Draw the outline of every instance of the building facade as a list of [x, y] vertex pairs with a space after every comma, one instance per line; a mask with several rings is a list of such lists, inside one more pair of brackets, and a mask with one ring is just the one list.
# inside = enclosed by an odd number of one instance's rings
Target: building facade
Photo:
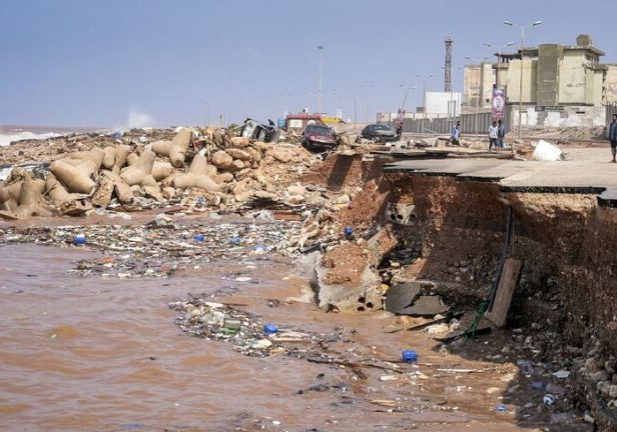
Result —
[[496, 70], [491, 62], [478, 64], [466, 65], [464, 69], [464, 82], [463, 111], [487, 110], [491, 108], [492, 96], [492, 89], [496, 82]]
[[512, 107], [512, 124], [517, 127], [519, 105], [522, 104], [521, 123], [523, 127], [545, 126], [550, 127], [586, 127], [603, 126], [605, 119], [605, 80], [608, 69], [606, 65], [600, 64], [600, 58], [605, 53], [592, 45], [591, 36], [581, 35], [576, 38], [576, 45], [568, 46], [556, 44], [542, 44], [537, 47], [529, 47], [514, 53], [502, 54], [494, 67], [496, 71], [496, 81], [506, 89], [506, 103]]

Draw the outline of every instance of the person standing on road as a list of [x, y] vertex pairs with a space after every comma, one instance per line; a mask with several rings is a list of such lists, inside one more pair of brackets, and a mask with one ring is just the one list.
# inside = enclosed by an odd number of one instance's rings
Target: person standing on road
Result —
[[455, 145], [459, 146], [460, 144], [460, 121], [457, 121], [456, 125], [451, 129], [451, 136], [450, 140], [453, 145]]
[[502, 151], [504, 148], [504, 143], [505, 133], [506, 135], [505, 127], [501, 119], [499, 119], [498, 122], [498, 129], [497, 134], [498, 142], [498, 146]]
[[491, 127], [490, 125], [488, 130], [489, 138], [489, 151], [493, 151], [492, 150], [493, 145], [497, 150], [498, 140], [498, 131], [497, 122], [493, 121]]
[[610, 141], [612, 156], [612, 164], [617, 162], [616, 158], [617, 152], [617, 114], [613, 114], [612, 121], [609, 126], [608, 133], [608, 137]]

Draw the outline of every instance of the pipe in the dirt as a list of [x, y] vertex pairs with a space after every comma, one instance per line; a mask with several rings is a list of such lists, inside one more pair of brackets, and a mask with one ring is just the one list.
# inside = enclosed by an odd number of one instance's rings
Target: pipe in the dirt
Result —
[[490, 311], [492, 310], [500, 278], [502, 274], [506, 259], [509, 253], [510, 245], [511, 241], [513, 224], [514, 218], [512, 209], [512, 205], [508, 205], [507, 215], [506, 230], [506, 235], [503, 252], [498, 266], [498, 270], [492, 286], [488, 296], [489, 305], [487, 310]]

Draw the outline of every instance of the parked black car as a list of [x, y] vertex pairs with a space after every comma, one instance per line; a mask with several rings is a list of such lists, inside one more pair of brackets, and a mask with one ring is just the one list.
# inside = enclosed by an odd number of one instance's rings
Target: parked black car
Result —
[[309, 150], [314, 151], [324, 151], [334, 149], [338, 144], [338, 139], [333, 129], [324, 125], [311, 124], [306, 127], [302, 135], [302, 145]]
[[395, 141], [398, 139], [396, 130], [392, 126], [380, 124], [369, 124], [362, 130], [361, 135], [363, 138], [371, 140], [377, 142], [390, 142]]

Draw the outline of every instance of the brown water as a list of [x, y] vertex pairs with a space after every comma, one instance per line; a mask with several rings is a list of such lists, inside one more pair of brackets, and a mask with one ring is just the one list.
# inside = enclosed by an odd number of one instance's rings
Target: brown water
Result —
[[[508, 385], [507, 375], [515, 370], [514, 366], [469, 360], [456, 355], [442, 355], [424, 333], [384, 334], [397, 320], [382, 313], [325, 314], [309, 302], [291, 301], [272, 308], [265, 299], [309, 298], [310, 289], [290, 265], [258, 260], [249, 270], [258, 284], [236, 282], [226, 277], [231, 271], [246, 270], [249, 262], [218, 265], [168, 279], [123, 280], [79, 277], [69, 272], [72, 261], [96, 254], [79, 249], [56, 248], [26, 245], [0, 246], [0, 430], [14, 431], [115, 431], [132, 430], [155, 431], [213, 431], [256, 430], [299, 431], [456, 430], [493, 431], [530, 430], [517, 425], [514, 405], [504, 415], [493, 412]], [[358, 347], [371, 350], [377, 359], [397, 358], [402, 348], [415, 348], [422, 362], [418, 369], [429, 379], [411, 381], [401, 376], [398, 381], [382, 382], [378, 378], [388, 372], [366, 368], [367, 380], [355, 379], [346, 368], [312, 363], [282, 355], [262, 359], [240, 356], [229, 344], [187, 336], [174, 323], [176, 312], [167, 308], [167, 302], [186, 299], [187, 292], [210, 292], [236, 285], [241, 291], [223, 300], [247, 304], [246, 309], [274, 323], [317, 332], [332, 332], [338, 327], [357, 330], [353, 340], [346, 344], [350, 356]], [[469, 368], [482, 370], [473, 374], [438, 372], [436, 368]], [[401, 412], [390, 412], [375, 400], [396, 400]], [[325, 391], [300, 391], [322, 382], [336, 387]]]

